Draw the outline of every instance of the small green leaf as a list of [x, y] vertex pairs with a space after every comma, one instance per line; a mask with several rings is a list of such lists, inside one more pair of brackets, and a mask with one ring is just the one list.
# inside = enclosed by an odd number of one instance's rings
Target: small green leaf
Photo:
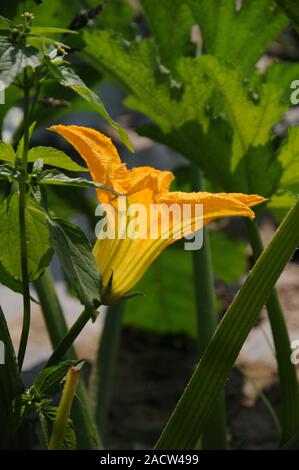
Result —
[[[37, 279], [48, 265], [52, 256], [52, 249], [50, 243], [50, 234], [45, 214], [39, 205], [32, 199], [28, 197], [27, 201], [25, 214], [28, 257], [28, 270], [30, 280]], [[0, 261], [4, 269], [17, 281], [21, 281], [20, 241], [19, 224], [19, 198], [16, 192], [4, 200], [0, 207]]]
[[55, 169], [51, 170], [46, 170], [38, 174], [36, 180], [38, 184], [52, 185], [67, 186], [79, 187], [83, 189], [87, 188], [91, 188], [100, 189], [120, 195], [117, 193], [113, 190], [99, 183], [95, 183], [94, 181], [85, 179], [80, 177], [74, 178], [70, 177], [66, 174], [62, 173]]
[[51, 147], [37, 146], [39, 147], [34, 147], [29, 150], [28, 155], [28, 162], [34, 162], [38, 159], [42, 159], [44, 164], [57, 167], [62, 168], [69, 171], [87, 172], [88, 169], [79, 165], [75, 162], [67, 155], [62, 151]]
[[55, 218], [49, 221], [53, 246], [59, 258], [67, 280], [78, 296], [82, 304], [93, 314], [95, 308], [99, 307], [100, 299], [100, 293], [101, 283], [99, 271], [95, 259], [92, 254], [90, 243], [80, 227], [62, 219]]
[[41, 62], [41, 58], [40, 54], [38, 50], [32, 47], [28, 46], [29, 47], [20, 46], [11, 42], [9, 39], [3, 36], [0, 36], [0, 79], [3, 83], [5, 87], [8, 87], [26, 67], [30, 67], [34, 69], [39, 66]]
[[78, 34], [78, 32], [76, 31], [64, 28], [51, 27], [41, 26], [37, 26], [35, 27], [31, 27], [30, 31], [34, 34], [42, 34], [40, 35], [47, 34], [62, 34], [67, 33], [74, 34]]
[[63, 382], [70, 367], [80, 364], [83, 361], [76, 361], [68, 360], [57, 364], [59, 365], [52, 366], [42, 370], [35, 379], [32, 386], [37, 393], [41, 396], [47, 396], [51, 397], [56, 395], [60, 389], [63, 384]]
[[0, 160], [8, 161], [9, 162], [14, 163], [16, 157], [15, 152], [12, 145], [4, 142], [0, 141]]
[[110, 117], [103, 104], [99, 96], [87, 87], [80, 77], [74, 73], [74, 71], [69, 67], [65, 67], [63, 66], [58, 68], [58, 72], [56, 77], [63, 86], [71, 88], [73, 91], [79, 95], [95, 108], [98, 113], [116, 130], [123, 141], [130, 151], [134, 151], [132, 144], [128, 138], [127, 134], [121, 126]]
[[[35, 47], [43, 53], [45, 52], [45, 45], [53, 45], [55, 48], [60, 47], [64, 48], [66, 50], [70, 49], [68, 48], [70, 47], [60, 41], [55, 40], [55, 39], [40, 35], [29, 34], [27, 38], [27, 41], [28, 45]], [[45, 63], [48, 60], [44, 57]]]

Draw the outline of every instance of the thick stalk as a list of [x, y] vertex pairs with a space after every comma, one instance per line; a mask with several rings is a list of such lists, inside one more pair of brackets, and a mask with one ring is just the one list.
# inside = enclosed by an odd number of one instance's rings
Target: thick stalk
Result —
[[299, 242], [298, 222], [299, 216], [299, 199], [285, 217], [268, 247], [264, 250], [218, 326], [216, 331], [172, 415], [156, 445], [156, 449], [166, 450], [185, 449], [193, 449], [202, 433], [215, 401], [226, 382], [231, 368], [235, 362], [245, 341], [263, 306], [266, 302], [285, 266], [298, 246]]
[[[25, 214], [26, 208], [26, 182], [25, 182], [27, 174], [27, 159], [29, 140], [29, 89], [25, 82], [24, 88], [24, 143], [22, 159], [22, 165], [24, 176], [24, 180], [19, 182], [19, 219], [20, 241], [20, 248], [21, 268], [23, 292], [23, 319], [22, 330], [18, 354], [18, 360], [20, 371], [23, 365], [28, 339], [30, 326], [30, 319], [31, 315], [30, 308], [30, 297], [28, 271], [27, 251], [26, 228], [26, 218]], [[25, 75], [25, 81], [26, 83], [26, 73]]]
[[[203, 246], [198, 250], [193, 250], [193, 260], [194, 278], [196, 302], [197, 320], [197, 325], [198, 329], [197, 338], [198, 357], [201, 358], [211, 339], [217, 326], [217, 316], [216, 301], [214, 289], [214, 279], [212, 267], [209, 238], [209, 234], [207, 230], [203, 228]], [[215, 404], [215, 408], [206, 424], [201, 441], [201, 446], [205, 449], [225, 449], [227, 445], [226, 420], [225, 403], [224, 391], [222, 392]], [[193, 190], [198, 191], [203, 190], [202, 176], [198, 168], [193, 166], [191, 169], [192, 173]]]
[[112, 305], [108, 309], [102, 334], [101, 335], [97, 355], [96, 364], [93, 376], [92, 385], [92, 400], [94, 404], [95, 414], [95, 420], [97, 424], [99, 432], [102, 437], [105, 430], [113, 389], [119, 346], [124, 309], [124, 300], [120, 300], [116, 304]]
[[[281, 423], [282, 433], [281, 438], [282, 444], [289, 440], [299, 429], [299, 396], [296, 369], [290, 359], [292, 351], [290, 345], [290, 340], [282, 308], [280, 304], [276, 289], [273, 289], [267, 301], [266, 305], [275, 347], [280, 385], [281, 413]], [[263, 251], [263, 245], [256, 221], [251, 222], [247, 221], [247, 226], [254, 258], [256, 262]]]
[[71, 367], [67, 374], [66, 381], [60, 402], [58, 408], [56, 418], [54, 422], [51, 437], [49, 444], [49, 450], [59, 450], [63, 448], [64, 437], [68, 419], [69, 419], [72, 405], [79, 382], [80, 372], [81, 367]]
[[[68, 330], [64, 315], [55, 291], [53, 279], [48, 269], [41, 278], [35, 282], [35, 287], [38, 294], [47, 328], [53, 348], [57, 346], [66, 334]], [[93, 419], [90, 407], [90, 400], [87, 394], [85, 386], [80, 382], [78, 388], [72, 412], [73, 416], [79, 449], [102, 449], [102, 444]], [[77, 359], [74, 348], [70, 347], [68, 351], [65, 355], [67, 359]]]

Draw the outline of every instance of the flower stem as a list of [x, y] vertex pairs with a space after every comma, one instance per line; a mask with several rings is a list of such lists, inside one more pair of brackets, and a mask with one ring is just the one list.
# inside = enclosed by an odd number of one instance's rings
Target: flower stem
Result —
[[96, 422], [101, 436], [103, 437], [107, 420], [112, 395], [117, 359], [118, 355], [120, 338], [124, 309], [124, 300], [120, 300], [115, 304], [109, 306], [106, 316], [103, 331], [101, 335], [98, 349], [96, 363], [92, 383], [92, 400], [94, 404], [95, 411], [94, 413]]
[[[203, 246], [198, 250], [193, 250], [193, 263], [197, 318], [197, 328], [198, 326], [197, 339], [198, 357], [201, 358], [211, 339], [217, 326], [217, 319], [216, 300], [214, 290], [214, 279], [213, 275], [208, 231], [203, 228]], [[226, 418], [224, 392], [222, 392], [216, 401], [215, 408], [205, 426], [201, 442], [202, 449], [226, 449], [227, 443]], [[200, 170], [196, 167], [192, 166], [191, 171], [193, 187], [193, 191], [198, 191], [203, 190], [202, 176]]]
[[29, 95], [30, 93], [28, 85], [26, 83], [26, 68], [24, 74], [25, 79], [24, 88], [24, 142], [22, 160], [22, 164], [24, 176], [24, 180], [19, 182], [19, 219], [20, 241], [21, 272], [22, 274], [23, 298], [23, 321], [22, 330], [18, 354], [18, 364], [21, 371], [23, 364], [28, 340], [30, 325], [30, 319], [31, 315], [30, 308], [30, 296], [28, 270], [27, 251], [26, 228], [26, 218], [25, 214], [26, 208], [26, 189], [27, 161], [29, 138]]
[[[281, 438], [282, 444], [291, 438], [299, 429], [299, 396], [296, 369], [290, 360], [291, 354], [290, 340], [282, 308], [280, 304], [276, 289], [273, 289], [268, 299], [266, 304], [274, 342], [280, 382], [280, 391], [281, 407], [282, 411], [281, 416], [281, 421], [282, 433]], [[247, 221], [247, 226], [254, 258], [256, 262], [263, 251], [263, 245], [256, 221]]]
[[53, 428], [49, 444], [49, 450], [60, 450], [63, 446], [64, 437], [68, 419], [69, 419], [72, 405], [75, 395], [79, 381], [81, 367], [70, 367], [67, 374], [66, 381], [57, 413], [56, 418], [53, 425]]
[[52, 366], [56, 364], [64, 357], [68, 350], [72, 347], [73, 343], [85, 326], [91, 317], [90, 312], [84, 309], [72, 326], [65, 335], [54, 350], [52, 354], [47, 362], [46, 367]]

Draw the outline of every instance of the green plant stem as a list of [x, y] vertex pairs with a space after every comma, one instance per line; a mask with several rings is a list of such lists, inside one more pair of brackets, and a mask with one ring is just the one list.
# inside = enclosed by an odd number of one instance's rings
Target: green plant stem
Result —
[[[53, 348], [57, 346], [67, 333], [68, 330], [61, 306], [57, 297], [52, 276], [48, 268], [39, 280], [35, 281], [35, 286], [41, 305], [47, 328]], [[80, 382], [78, 388], [77, 394], [72, 411], [79, 449], [103, 449], [101, 440], [94, 422], [90, 405], [90, 400], [87, 394], [84, 384]], [[67, 359], [77, 359], [74, 348], [71, 346], [66, 354]]]
[[115, 304], [110, 306], [107, 312], [103, 330], [101, 335], [93, 377], [92, 384], [92, 400], [94, 404], [95, 416], [96, 423], [101, 436], [103, 436], [107, 420], [113, 389], [120, 339], [124, 309], [124, 300], [120, 300]]
[[[290, 345], [290, 341], [288, 331], [276, 289], [273, 289], [267, 301], [266, 305], [274, 342], [280, 382], [281, 418], [281, 423], [282, 433], [281, 438], [282, 444], [289, 440], [299, 429], [299, 395], [296, 370], [290, 359], [292, 351]], [[263, 251], [263, 245], [256, 221], [251, 222], [247, 221], [247, 226], [254, 258], [256, 261]]]
[[57, 414], [53, 426], [53, 428], [49, 444], [49, 450], [58, 450], [63, 448], [64, 437], [68, 419], [69, 419], [72, 405], [75, 395], [79, 381], [81, 367], [70, 367], [67, 374], [66, 381], [60, 402], [58, 408]]
[[[20, 246], [21, 268], [23, 292], [23, 320], [21, 336], [18, 354], [18, 364], [21, 371], [23, 364], [28, 340], [30, 325], [30, 319], [31, 315], [30, 308], [30, 296], [28, 270], [27, 251], [26, 228], [26, 219], [25, 215], [26, 207], [26, 181], [19, 181], [19, 214]], [[26, 180], [27, 172], [27, 160], [29, 140], [29, 89], [26, 83], [26, 69], [24, 75], [25, 84], [24, 87], [24, 143], [22, 160], [22, 164], [24, 176]]]
[[68, 351], [72, 346], [75, 340], [79, 335], [91, 317], [90, 313], [85, 309], [84, 309], [71, 327], [66, 334], [55, 348], [46, 365], [47, 368], [56, 364], [65, 356]]
[[[214, 289], [214, 278], [212, 270], [209, 236], [209, 231], [203, 228], [203, 246], [198, 250], [193, 250], [193, 266], [196, 304], [198, 333], [197, 334], [197, 346], [199, 359], [201, 358], [211, 339], [217, 326], [217, 318], [216, 299]], [[226, 449], [227, 445], [226, 418], [224, 391], [222, 392], [215, 404], [215, 408], [206, 424], [201, 441], [201, 447], [204, 449]], [[203, 183], [201, 173], [197, 166], [191, 166], [193, 191], [198, 191], [203, 190]]]

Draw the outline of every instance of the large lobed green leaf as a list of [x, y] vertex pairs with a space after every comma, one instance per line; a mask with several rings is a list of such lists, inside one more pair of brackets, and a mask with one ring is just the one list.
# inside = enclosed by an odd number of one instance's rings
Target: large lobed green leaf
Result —
[[288, 20], [280, 8], [278, 8], [274, 0], [244, 0], [240, 2], [241, 8], [237, 9], [237, 2], [233, 0], [185, 0], [191, 9], [195, 20], [202, 30], [204, 51], [241, 68], [244, 76], [248, 76], [254, 69], [254, 67], [259, 58], [265, 53], [266, 49], [285, 27], [287, 26]]
[[162, 64], [171, 69], [175, 68], [175, 64], [179, 58], [192, 52], [194, 53], [194, 46], [191, 42], [190, 34], [194, 21], [190, 10], [187, 3], [180, 0], [142, 0], [142, 4], [146, 17], [155, 40]]
[[[258, 193], [268, 197], [274, 194], [277, 189], [285, 189], [297, 193], [295, 178], [299, 162], [293, 149], [297, 147], [298, 134], [291, 135], [292, 146], [284, 142], [279, 149], [272, 128], [281, 119], [289, 104], [289, 80], [296, 78], [298, 70], [297, 64], [275, 64], [262, 76], [252, 75], [255, 64], [271, 42], [287, 24], [288, 20], [286, 16], [273, 0], [260, 0], [244, 1], [238, 10], [235, 1], [213, 0], [207, 2], [203, 0], [186, 0], [170, 13], [173, 18], [184, 16], [183, 27], [177, 32], [174, 27], [175, 21], [170, 21], [165, 25], [160, 21], [167, 13], [166, 2], [154, 2], [144, 0], [142, 4], [154, 37], [129, 41], [119, 35], [106, 31], [84, 31], [85, 46], [84, 54], [95, 68], [106, 71], [122, 84], [129, 93], [126, 104], [148, 116], [160, 129], [148, 129], [149, 136], [168, 145], [197, 163], [211, 180], [226, 191], [233, 192]], [[202, 30], [205, 55], [195, 58], [183, 58], [187, 53], [187, 5]], [[163, 57], [168, 57], [171, 64], [171, 72], [163, 69]], [[286, 147], [289, 152], [290, 165], [285, 164]], [[294, 183], [288, 181], [292, 173]], [[179, 47], [171, 47], [177, 41]]]
[[214, 56], [204, 55], [197, 58], [181, 58], [177, 63], [177, 75], [180, 85], [180, 92], [178, 96], [173, 96], [171, 82], [157, 80], [158, 64], [153, 40], [148, 39], [137, 42], [125, 43], [121, 38], [106, 31], [93, 32], [88, 30], [84, 35], [86, 43], [86, 55], [96, 67], [100, 65], [115, 76], [129, 90], [129, 96], [126, 101], [127, 105], [147, 115], [161, 129], [150, 136], [170, 146], [199, 164], [209, 178], [228, 191], [256, 192], [268, 196], [272, 194], [278, 186], [283, 170], [281, 162], [277, 160], [272, 128], [282, 117], [287, 108], [281, 101], [283, 92], [274, 83], [261, 83], [255, 92], [243, 81], [240, 69], [229, 66]]

